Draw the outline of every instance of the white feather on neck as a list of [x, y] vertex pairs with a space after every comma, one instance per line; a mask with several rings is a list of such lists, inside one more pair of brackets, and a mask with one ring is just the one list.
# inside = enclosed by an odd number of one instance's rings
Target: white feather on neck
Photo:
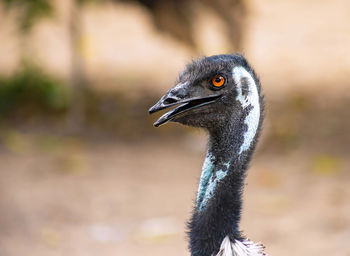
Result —
[[[239, 66], [233, 68], [232, 72], [233, 78], [237, 86], [237, 92], [238, 94], [236, 98], [241, 104], [243, 109], [247, 108], [247, 107], [251, 106], [252, 108], [246, 117], [244, 121], [248, 128], [244, 135], [244, 140], [240, 148], [239, 154], [248, 149], [250, 146], [255, 136], [259, 124], [260, 116], [260, 104], [258, 90], [255, 82], [251, 74], [244, 68]], [[248, 87], [248, 92], [245, 98], [243, 94], [243, 88], [242, 79], [246, 79]]]
[[267, 255], [264, 251], [264, 246], [260, 243], [255, 243], [249, 240], [246, 240], [242, 241], [236, 240], [232, 243], [227, 235], [223, 240], [221, 244], [220, 249], [216, 256], [267, 256]]

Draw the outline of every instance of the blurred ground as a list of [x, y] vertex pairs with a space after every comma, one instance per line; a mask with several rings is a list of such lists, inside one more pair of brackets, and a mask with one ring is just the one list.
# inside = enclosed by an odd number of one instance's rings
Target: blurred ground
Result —
[[[187, 255], [185, 233], [185, 223], [190, 213], [204, 154], [205, 142], [204, 136], [198, 134], [182, 140], [169, 140], [128, 143], [115, 141], [109, 143], [87, 142], [72, 138], [33, 138], [24, 136], [20, 142], [14, 142], [1, 149], [0, 160], [1, 164], [0, 199], [0, 252], [1, 256], [26, 255], [153, 255]], [[327, 156], [297, 150], [287, 153], [270, 153], [259, 150], [254, 160], [248, 176], [244, 204], [243, 219], [241, 227], [252, 240], [264, 242], [270, 255], [350, 255], [349, 239], [350, 235], [350, 188], [347, 183], [350, 177], [348, 157], [339, 155]]]

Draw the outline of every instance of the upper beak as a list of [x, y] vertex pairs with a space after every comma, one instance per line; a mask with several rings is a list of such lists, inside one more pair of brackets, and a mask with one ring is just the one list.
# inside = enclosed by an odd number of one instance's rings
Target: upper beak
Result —
[[212, 95], [201, 97], [203, 96], [197, 97], [191, 97], [188, 92], [188, 83], [180, 83], [173, 88], [168, 91], [156, 104], [149, 109], [150, 114], [154, 113], [166, 108], [177, 105], [181, 104], [181, 105], [167, 112], [158, 119], [154, 124], [155, 128], [163, 124], [172, 119], [176, 116], [180, 114], [199, 107], [212, 103], [222, 95], [218, 94]]
[[178, 96], [174, 95], [172, 91], [171, 90], [161, 97], [161, 98], [156, 104], [149, 109], [149, 113], [151, 114], [166, 108], [176, 105], [180, 103], [184, 103]]

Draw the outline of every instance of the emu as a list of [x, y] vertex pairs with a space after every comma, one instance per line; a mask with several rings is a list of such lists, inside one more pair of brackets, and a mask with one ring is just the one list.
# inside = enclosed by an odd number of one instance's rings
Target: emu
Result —
[[259, 80], [254, 71], [242, 55], [235, 54], [233, 55], [217, 55], [201, 58], [188, 65], [178, 78], [177, 84], [164, 95], [148, 112], [153, 113], [169, 107], [176, 106], [160, 117], [153, 125], [157, 127], [169, 121], [176, 122], [181, 124], [205, 129], [209, 135], [208, 148], [199, 183], [196, 201], [191, 218], [188, 224], [189, 246], [192, 256], [258, 256], [265, 255], [263, 244], [251, 242], [239, 231], [239, 226], [242, 204], [242, 196], [246, 171], [259, 137], [263, 120], [264, 103]]

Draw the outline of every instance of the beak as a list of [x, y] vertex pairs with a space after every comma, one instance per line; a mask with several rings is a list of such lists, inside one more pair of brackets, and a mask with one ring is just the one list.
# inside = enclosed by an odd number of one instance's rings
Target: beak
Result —
[[202, 106], [210, 104], [216, 101], [222, 95], [218, 94], [201, 97], [191, 97], [188, 92], [188, 88], [189, 84], [188, 82], [184, 83], [180, 83], [171, 89], [153, 106], [149, 109], [149, 113], [151, 114], [170, 107], [174, 106], [179, 105], [178, 107], [174, 108], [167, 112], [158, 119], [154, 124], [155, 128], [167, 122], [173, 120], [177, 116], [183, 113]]

